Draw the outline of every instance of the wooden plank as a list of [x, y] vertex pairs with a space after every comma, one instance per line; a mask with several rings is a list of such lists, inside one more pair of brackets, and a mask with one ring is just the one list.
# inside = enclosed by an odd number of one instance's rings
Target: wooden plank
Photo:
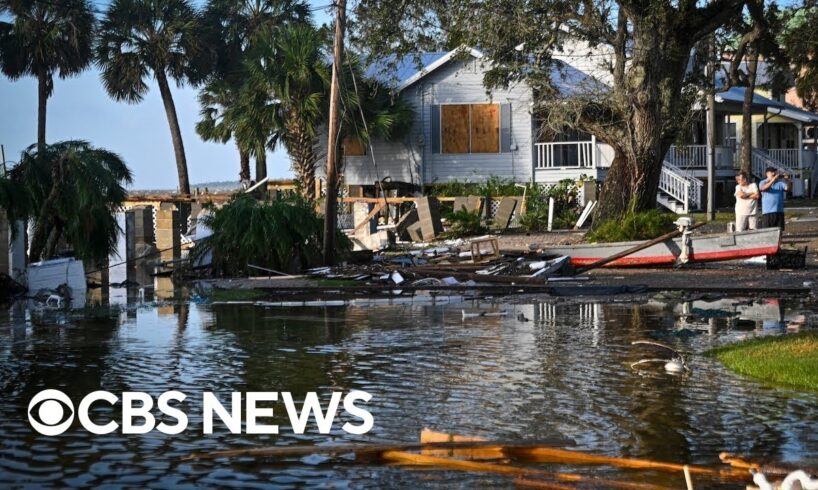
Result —
[[499, 104], [473, 104], [470, 106], [471, 112], [471, 153], [499, 153], [500, 149], [500, 108]]
[[418, 212], [419, 224], [420, 222], [423, 240], [428, 241], [434, 240], [438, 234], [443, 232], [442, 224], [440, 220], [439, 203], [435, 197], [423, 197], [416, 200], [416, 207]]
[[469, 153], [469, 141], [470, 137], [469, 128], [469, 105], [465, 104], [449, 104], [441, 106], [441, 121], [442, 153], [447, 153], [458, 154]]
[[367, 225], [372, 218], [376, 215], [384, 208], [385, 204], [381, 202], [381, 203], [375, 205], [375, 206], [372, 210], [362, 222], [355, 226], [352, 233], [355, 234], [366, 225]]
[[515, 208], [517, 204], [517, 199], [510, 197], [505, 197], [501, 202], [496, 215], [494, 218], [492, 228], [500, 230], [504, 230], [508, 228]]

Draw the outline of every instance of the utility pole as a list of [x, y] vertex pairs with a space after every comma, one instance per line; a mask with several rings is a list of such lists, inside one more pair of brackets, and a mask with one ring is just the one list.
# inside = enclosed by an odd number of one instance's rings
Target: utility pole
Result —
[[716, 127], [715, 112], [716, 69], [715, 62], [716, 51], [715, 46], [715, 38], [711, 37], [708, 46], [708, 58], [707, 73], [709, 84], [709, 89], [707, 95], [706, 122], [707, 158], [707, 221], [714, 221], [716, 212], [715, 205], [715, 152], [716, 136], [715, 131]]
[[337, 0], [336, 5], [335, 33], [334, 38], [334, 59], [332, 69], [332, 74], [329, 111], [328, 138], [328, 145], [326, 171], [325, 213], [323, 255], [325, 265], [333, 265], [335, 257], [335, 236], [337, 229], [337, 142], [339, 130], [339, 123], [338, 108], [340, 96], [339, 91], [339, 82], [341, 74], [343, 51], [346, 7], [346, 0]]

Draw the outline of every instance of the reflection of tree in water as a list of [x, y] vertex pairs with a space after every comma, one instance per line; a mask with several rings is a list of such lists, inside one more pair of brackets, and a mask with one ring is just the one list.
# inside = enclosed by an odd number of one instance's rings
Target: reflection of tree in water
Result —
[[[106, 361], [118, 332], [118, 325], [115, 319], [104, 318], [91, 320], [74, 320], [64, 325], [46, 322], [28, 327], [14, 326], [10, 337], [0, 336], [0, 344], [13, 343], [9, 349], [0, 351], [0, 361], [3, 365], [3, 372], [9, 376], [0, 383], [0, 434], [7, 435], [23, 445], [0, 446], [0, 457], [9, 461], [21, 458], [16, 464], [33, 467], [46, 466], [62, 465], [67, 459], [71, 460], [70, 466], [86, 471], [92, 462], [88, 455], [72, 456], [63, 456], [71, 452], [68, 448], [77, 442], [75, 433], [83, 430], [76, 420], [64, 437], [48, 437], [37, 434], [27, 423], [28, 403], [35, 394], [45, 389], [59, 389], [77, 404], [82, 397], [93, 391], [101, 389], [115, 390], [106, 383], [110, 367]], [[38, 457], [35, 461], [12, 450], [15, 446], [27, 449], [37, 445], [41, 447]]]
[[[339, 344], [348, 336], [346, 325], [346, 308], [261, 309], [251, 306], [228, 306], [213, 308], [214, 320], [212, 328], [230, 331], [237, 346], [246, 356], [243, 360], [244, 372], [240, 374], [245, 386], [235, 386], [236, 391], [290, 391], [296, 401], [302, 401], [307, 392], [316, 391], [324, 402], [327, 398], [322, 396], [333, 389], [346, 390], [347, 374], [354, 365], [345, 349], [332, 349], [323, 353], [316, 353], [315, 348], [329, 344]], [[275, 418], [279, 424], [288, 424], [285, 410], [275, 410]]]

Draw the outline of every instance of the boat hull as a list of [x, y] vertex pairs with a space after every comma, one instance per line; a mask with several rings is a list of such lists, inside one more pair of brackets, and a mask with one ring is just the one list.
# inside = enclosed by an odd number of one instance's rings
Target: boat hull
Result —
[[[691, 241], [688, 251], [689, 262], [705, 262], [741, 259], [777, 253], [780, 247], [781, 230], [776, 228], [708, 235], [691, 235]], [[626, 267], [674, 265], [682, 251], [682, 237], [657, 244], [628, 256], [616, 260], [606, 265], [606, 267]], [[584, 266], [632, 248], [644, 242], [617, 242], [605, 244], [582, 244], [573, 246], [549, 247], [543, 251], [548, 255], [567, 255], [571, 257], [571, 263], [576, 266]]]

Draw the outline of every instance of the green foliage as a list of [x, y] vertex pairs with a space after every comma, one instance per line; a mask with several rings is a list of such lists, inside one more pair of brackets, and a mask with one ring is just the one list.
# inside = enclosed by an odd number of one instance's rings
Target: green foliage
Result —
[[594, 242], [614, 242], [652, 239], [671, 231], [676, 227], [673, 223], [675, 215], [656, 210], [629, 214], [620, 220], [610, 220], [602, 223], [588, 234], [587, 239]]
[[555, 208], [553, 222], [553, 229], [564, 229], [573, 227], [579, 216], [578, 209], [578, 197], [579, 187], [574, 179], [564, 179], [548, 189], [538, 184], [528, 184], [526, 192], [526, 213], [517, 220], [525, 230], [532, 232], [541, 232], [547, 230], [549, 198], [554, 198]]
[[733, 371], [773, 385], [818, 391], [818, 332], [806, 332], [799, 334], [753, 339], [722, 347], [708, 352], [709, 355], [717, 358]]
[[[114, 248], [119, 228], [113, 215], [128, 195], [124, 186], [131, 182], [131, 172], [118, 155], [103, 149], [98, 149], [83, 141], [65, 141], [47, 146], [43, 151], [38, 151], [33, 144], [21, 156], [20, 162], [4, 177], [0, 177], [0, 205], [5, 211], [10, 222], [29, 219], [36, 221], [35, 233], [32, 239], [32, 261], [52, 257], [60, 238], [64, 238], [78, 258], [93, 261], [105, 260]], [[35, 246], [43, 251], [42, 255], [35, 253]], [[34, 243], [37, 236], [42, 237], [39, 244]], [[45, 247], [46, 239], [50, 246]]]
[[784, 17], [785, 26], [781, 38], [781, 42], [790, 62], [795, 79], [795, 86], [798, 94], [804, 101], [806, 108], [813, 110], [818, 110], [818, 56], [815, 55], [818, 50], [818, 38], [815, 27], [818, 23], [818, 6], [814, 5], [808, 8], [792, 9], [785, 12]]
[[459, 238], [478, 235], [487, 231], [481, 222], [481, 217], [479, 212], [467, 210], [464, 206], [461, 209], [447, 214], [446, 218], [449, 224], [448, 236], [454, 238]]
[[[217, 209], [205, 219], [205, 224], [213, 231], [213, 235], [199, 242], [194, 249], [194, 259], [209, 251], [213, 252], [213, 269], [218, 274], [248, 274], [254, 271], [248, 268], [249, 264], [281, 271], [311, 267], [320, 264], [323, 229], [323, 219], [317, 215], [311, 204], [299, 198], [267, 202], [259, 201], [246, 194], [239, 194], [226, 205]], [[350, 241], [340, 234], [336, 239], [338, 250], [341, 254], [350, 248]]]
[[491, 176], [483, 182], [476, 183], [459, 181], [457, 179], [440, 184], [435, 184], [429, 188], [428, 194], [433, 196], [444, 197], [469, 196], [469, 195], [482, 196], [515, 196], [522, 195], [524, 188], [516, 186], [513, 179], [506, 179], [496, 176]]

